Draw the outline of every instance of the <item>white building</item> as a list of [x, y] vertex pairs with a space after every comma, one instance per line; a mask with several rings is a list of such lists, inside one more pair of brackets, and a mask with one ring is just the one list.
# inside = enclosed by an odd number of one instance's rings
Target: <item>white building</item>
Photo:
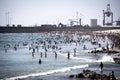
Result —
[[91, 19], [91, 27], [96, 27], [97, 25], [97, 19]]

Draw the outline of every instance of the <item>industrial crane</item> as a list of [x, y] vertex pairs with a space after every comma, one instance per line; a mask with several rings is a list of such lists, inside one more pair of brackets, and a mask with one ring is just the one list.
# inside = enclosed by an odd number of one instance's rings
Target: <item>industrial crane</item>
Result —
[[[110, 4], [107, 4], [107, 10], [105, 10], [107, 11], [103, 10], [103, 25], [112, 25], [113, 23], [113, 12], [111, 12], [110, 8]], [[111, 18], [111, 21], [109, 22], [106, 21], [106, 18]]]

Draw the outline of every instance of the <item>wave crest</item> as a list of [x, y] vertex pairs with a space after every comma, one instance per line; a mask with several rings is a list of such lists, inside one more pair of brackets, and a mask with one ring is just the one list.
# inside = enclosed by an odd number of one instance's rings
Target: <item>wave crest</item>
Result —
[[38, 73], [34, 73], [26, 75], [20, 76], [9, 78], [5, 79], [7, 80], [11, 80], [20, 79], [27, 78], [33, 76], [39, 76], [51, 74], [61, 72], [71, 71], [70, 70], [82, 68], [89, 67], [89, 65], [87, 64], [83, 65], [80, 65], [71, 67], [67, 67], [59, 69], [47, 71], [47, 72]]

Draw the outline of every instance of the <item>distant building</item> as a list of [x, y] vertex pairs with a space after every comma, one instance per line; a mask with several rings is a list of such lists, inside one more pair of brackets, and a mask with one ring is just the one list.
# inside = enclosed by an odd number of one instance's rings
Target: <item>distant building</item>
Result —
[[120, 17], [116, 22], [116, 26], [120, 26]]
[[116, 25], [119, 26], [120, 26], [120, 21], [116, 21]]
[[91, 19], [91, 27], [96, 27], [97, 25], [97, 19]]

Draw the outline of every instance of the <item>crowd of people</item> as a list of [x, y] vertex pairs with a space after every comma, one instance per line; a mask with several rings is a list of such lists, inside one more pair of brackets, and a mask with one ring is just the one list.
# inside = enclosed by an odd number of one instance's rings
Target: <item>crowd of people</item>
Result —
[[[28, 43], [24, 42], [23, 41], [23, 46], [25, 46], [29, 45], [29, 50], [32, 50], [32, 54], [33, 60], [35, 56], [34, 56], [36, 52], [40, 53], [41, 57], [41, 59], [44, 54], [46, 59], [48, 51], [52, 49], [53, 53], [55, 54], [55, 58], [57, 58], [57, 54], [58, 50], [60, 53], [62, 50], [61, 44], [66, 45], [70, 45], [71, 47], [74, 43], [75, 46], [82, 46], [84, 51], [85, 50], [86, 50], [88, 46], [89, 45], [84, 44], [87, 42], [91, 42], [91, 45], [98, 45], [99, 48], [100, 46], [103, 50], [106, 49], [108, 51], [110, 50], [108, 49], [119, 48], [120, 50], [120, 33], [111, 33], [101, 32], [103, 33], [99, 32], [79, 32], [77, 31], [73, 32], [69, 31], [65, 32], [64, 31], [62, 32], [45, 32], [39, 35], [40, 36], [42, 37], [37, 39], [31, 38], [30, 38], [32, 42], [31, 43], [27, 42]], [[12, 48], [16, 51], [17, 50], [19, 46], [19, 42], [13, 45], [7, 44], [4, 46], [5, 50], [6, 54], [7, 52], [8, 47], [14, 47]], [[107, 39], [111, 40], [111, 43], [104, 43], [107, 45], [103, 47], [103, 46], [101, 47], [101, 45], [99, 42], [101, 40], [105, 41]], [[76, 48], [73, 49], [74, 55], [75, 56], [76, 56], [77, 50]], [[70, 59], [70, 54], [71, 52], [69, 51], [67, 52], [68, 56], [67, 54], [68, 59]], [[95, 50], [95, 55], [96, 53], [96, 48], [94, 48]], [[40, 49], [42, 49], [45, 51], [40, 51]], [[86, 37], [87, 36], [89, 37]]]
[[[40, 53], [40, 58], [38, 62], [39, 62], [40, 65], [42, 62], [42, 57], [45, 56], [43, 57], [47, 58], [47, 55], [49, 52], [51, 50], [55, 57], [55, 59], [57, 59], [58, 53], [58, 52], [62, 53], [62, 49], [61, 44], [64, 45], [66, 45], [73, 46], [74, 43], [74, 46], [81, 46], [83, 47], [83, 50], [86, 50], [88, 46], [89, 45], [85, 45], [84, 43], [89, 42], [91, 42], [91, 45], [97, 45], [97, 46], [107, 50], [116, 48], [120, 49], [120, 33], [111, 33], [101, 32], [103, 33], [99, 32], [77, 32], [79, 31], [72, 32], [68, 31], [66, 32], [62, 31], [64, 32], [45, 32], [41, 34], [40, 32], [39, 36], [41, 36], [41, 38], [33, 39], [35, 38], [30, 38], [31, 40], [31, 42], [26, 42], [28, 43], [23, 42], [23, 46], [30, 46], [28, 47], [31, 52], [32, 57], [34, 60], [36, 52], [37, 53]], [[11, 47], [12, 47], [16, 52], [19, 46], [19, 43], [17, 43], [13, 45], [7, 44], [4, 46], [5, 51], [7, 54], [7, 49]], [[110, 43], [104, 43], [107, 45], [103, 47], [99, 42], [101, 40], [106, 41], [104, 40], [108, 39], [112, 42]], [[73, 48], [73, 56], [75, 57], [77, 54], [77, 48]], [[68, 55], [66, 56], [68, 59], [69, 61], [71, 55], [71, 51], [68, 51], [66, 54]], [[114, 78], [114, 74], [113, 70], [111, 74], [110, 72], [110, 78]], [[103, 64], [102, 61], [100, 65], [102, 71], [103, 68]], [[114, 79], [109, 79], [112, 80], [116, 80]], [[97, 49], [95, 48], [94, 48], [95, 50]], [[89, 37], [86, 37], [87, 36]], [[95, 54], [96, 56], [96, 53]]]

